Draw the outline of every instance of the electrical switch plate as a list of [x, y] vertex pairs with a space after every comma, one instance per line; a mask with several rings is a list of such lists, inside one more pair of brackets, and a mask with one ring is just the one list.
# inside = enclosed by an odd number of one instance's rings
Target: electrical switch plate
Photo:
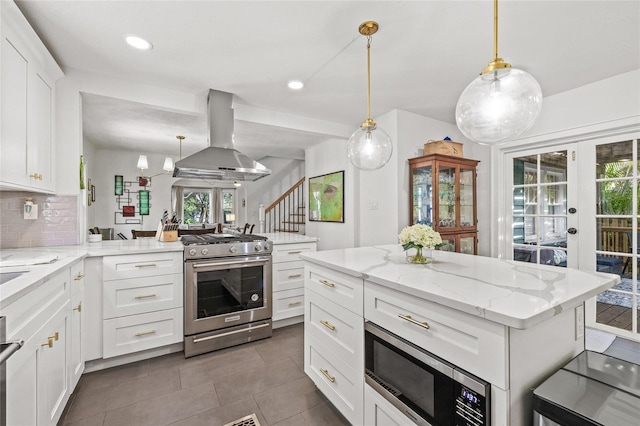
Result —
[[34, 204], [31, 206], [31, 210], [32, 211], [28, 212], [25, 210], [24, 211], [24, 219], [27, 220], [33, 220], [37, 219], [38, 213], [38, 205]]
[[378, 206], [378, 204], [377, 200], [371, 200], [370, 203], [370, 210], [377, 210]]
[[577, 340], [584, 337], [585, 328], [584, 317], [584, 307], [585, 306], [581, 305], [575, 308], [575, 322], [576, 326], [575, 335], [575, 340]]

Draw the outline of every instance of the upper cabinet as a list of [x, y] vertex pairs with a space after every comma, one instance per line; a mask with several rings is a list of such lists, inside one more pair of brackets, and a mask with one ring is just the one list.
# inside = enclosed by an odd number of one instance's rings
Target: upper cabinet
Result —
[[443, 240], [442, 250], [453, 251], [471, 254], [477, 254], [477, 217], [476, 194], [476, 168], [479, 161], [457, 157], [435, 154], [409, 159], [410, 169], [410, 224], [427, 224], [440, 233]]
[[1, 14], [0, 75], [0, 189], [6, 189], [50, 193], [55, 192], [55, 82], [64, 76], [62, 71], [20, 11], [13, 2], [2, 2]]

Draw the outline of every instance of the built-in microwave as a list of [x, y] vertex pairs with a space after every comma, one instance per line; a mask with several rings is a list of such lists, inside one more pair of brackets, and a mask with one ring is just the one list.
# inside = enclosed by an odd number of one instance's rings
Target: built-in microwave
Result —
[[368, 321], [365, 325], [365, 382], [379, 393], [418, 425], [447, 426], [490, 426], [490, 384], [466, 372], [392, 333]]

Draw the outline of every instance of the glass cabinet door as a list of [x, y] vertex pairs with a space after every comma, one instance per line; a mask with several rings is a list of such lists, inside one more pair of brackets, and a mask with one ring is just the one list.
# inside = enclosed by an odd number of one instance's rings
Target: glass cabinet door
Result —
[[454, 167], [440, 166], [438, 170], [439, 197], [438, 212], [438, 224], [440, 229], [447, 228], [453, 228], [457, 226], [456, 213], [456, 168]]
[[433, 222], [432, 218], [433, 212], [432, 193], [433, 191], [432, 166], [427, 166], [413, 169], [412, 177], [413, 181], [413, 210], [412, 214], [413, 220], [413, 224], [424, 224], [432, 226]]
[[475, 170], [471, 169], [460, 168], [460, 226], [465, 227], [475, 226], [476, 222], [475, 213], [475, 191], [474, 184]]

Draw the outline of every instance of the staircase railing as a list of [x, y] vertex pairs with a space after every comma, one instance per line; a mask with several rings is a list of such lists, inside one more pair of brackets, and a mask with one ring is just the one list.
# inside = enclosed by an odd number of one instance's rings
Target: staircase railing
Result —
[[300, 232], [301, 225], [305, 225], [304, 185], [305, 177], [303, 177], [275, 201], [265, 209], [265, 232]]

